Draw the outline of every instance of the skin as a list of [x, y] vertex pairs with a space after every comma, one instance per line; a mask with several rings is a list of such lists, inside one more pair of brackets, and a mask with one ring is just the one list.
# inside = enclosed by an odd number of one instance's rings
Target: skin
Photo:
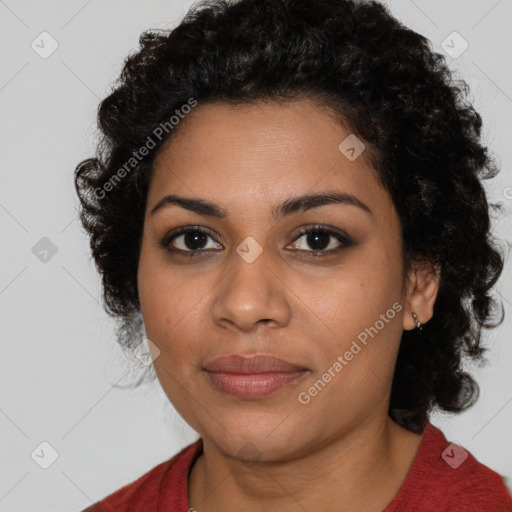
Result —
[[[424, 324], [431, 318], [439, 283], [429, 265], [417, 265], [405, 276], [403, 272], [400, 222], [388, 193], [379, 182], [364, 153], [351, 162], [337, 148], [351, 132], [313, 100], [302, 99], [291, 102], [235, 106], [219, 103], [201, 104], [185, 118], [156, 159], [148, 194], [138, 276], [139, 295], [147, 336], [162, 351], [154, 361], [155, 370], [166, 395], [188, 424], [202, 436], [205, 449], [190, 471], [188, 491], [190, 506], [202, 511], [321, 510], [381, 511], [392, 501], [406, 477], [422, 438], [397, 425], [387, 414], [396, 354], [403, 329], [414, 329], [413, 311]], [[242, 400], [226, 394], [213, 387], [202, 368], [205, 362], [220, 355], [268, 353], [307, 368], [309, 372], [295, 383], [259, 400]], [[309, 389], [348, 349], [364, 329], [374, 325], [397, 302], [401, 308], [307, 405], [298, 401], [298, 394]], [[276, 221], [271, 209], [286, 198], [328, 191], [351, 193], [371, 209], [372, 214], [349, 204], [332, 204], [297, 212]], [[312, 256], [311, 237], [299, 234], [299, 228], [316, 224], [344, 231], [354, 243], [328, 256]], [[174, 203], [150, 212], [166, 194], [205, 199], [224, 208], [229, 216], [223, 220], [192, 212]], [[159, 241], [180, 226], [200, 226], [211, 234], [194, 246], [179, 235], [167, 246], [189, 251], [207, 249], [208, 253], [191, 257], [170, 253]], [[261, 254], [249, 264], [235, 250], [250, 235], [262, 248]], [[334, 236], [324, 235], [324, 252], [341, 246]]]

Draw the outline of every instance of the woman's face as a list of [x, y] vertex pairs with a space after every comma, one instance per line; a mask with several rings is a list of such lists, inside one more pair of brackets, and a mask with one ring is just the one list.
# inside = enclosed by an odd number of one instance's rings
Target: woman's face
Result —
[[[179, 413], [201, 435], [230, 456], [282, 460], [304, 454], [354, 429], [387, 419], [388, 402], [396, 356], [402, 331], [407, 290], [403, 288], [401, 237], [399, 219], [387, 192], [380, 186], [361, 148], [335, 120], [313, 102], [303, 100], [284, 104], [274, 103], [235, 107], [220, 103], [200, 105], [187, 117], [157, 158], [148, 196], [138, 276], [139, 295], [147, 336], [161, 351], [153, 364], [163, 389]], [[288, 362], [289, 366], [216, 367], [211, 363], [221, 356], [271, 355]], [[279, 206], [302, 195], [339, 194], [347, 200], [340, 202], [311, 201], [306, 209]], [[187, 197], [189, 209], [169, 199], [161, 201], [168, 195]], [[300, 234], [318, 225], [329, 233]], [[189, 226], [191, 233], [172, 235], [180, 228]], [[192, 201], [202, 201], [216, 208], [201, 208]]]

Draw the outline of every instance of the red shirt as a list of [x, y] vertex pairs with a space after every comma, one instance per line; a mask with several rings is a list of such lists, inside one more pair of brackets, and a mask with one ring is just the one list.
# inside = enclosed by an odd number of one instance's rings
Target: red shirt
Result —
[[[512, 512], [512, 498], [500, 475], [479, 462], [468, 452], [459, 446], [448, 443], [442, 432], [429, 423], [425, 429], [421, 443], [405, 480], [392, 502], [382, 512]], [[189, 472], [194, 462], [202, 452], [202, 438], [185, 448], [172, 458], [158, 465], [133, 482], [125, 486], [81, 512], [189, 512], [189, 507], [187, 491]]]

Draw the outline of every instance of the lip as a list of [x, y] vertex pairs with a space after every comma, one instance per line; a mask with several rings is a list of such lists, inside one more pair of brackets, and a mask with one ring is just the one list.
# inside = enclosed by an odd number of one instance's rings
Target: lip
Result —
[[251, 356], [233, 355], [217, 358], [205, 364], [204, 369], [211, 383], [219, 390], [241, 399], [253, 399], [262, 398], [294, 383], [308, 372], [308, 369], [273, 356], [261, 354]]
[[274, 356], [264, 354], [244, 355], [233, 354], [228, 356], [219, 357], [205, 364], [204, 369], [211, 372], [221, 372], [243, 374], [255, 374], [279, 372], [284, 373], [306, 370], [307, 368], [289, 362]]

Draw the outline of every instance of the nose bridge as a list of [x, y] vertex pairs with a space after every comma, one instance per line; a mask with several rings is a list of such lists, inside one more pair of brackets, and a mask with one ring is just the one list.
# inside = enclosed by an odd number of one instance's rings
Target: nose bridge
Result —
[[225, 279], [221, 281], [219, 292], [214, 302], [213, 311], [216, 322], [227, 322], [237, 325], [240, 329], [249, 330], [261, 320], [268, 320], [280, 325], [288, 321], [289, 309], [286, 298], [285, 287], [281, 280], [277, 278], [275, 272], [270, 268], [276, 265], [271, 262], [271, 254], [251, 237], [247, 237], [230, 256], [229, 266], [230, 270]]

